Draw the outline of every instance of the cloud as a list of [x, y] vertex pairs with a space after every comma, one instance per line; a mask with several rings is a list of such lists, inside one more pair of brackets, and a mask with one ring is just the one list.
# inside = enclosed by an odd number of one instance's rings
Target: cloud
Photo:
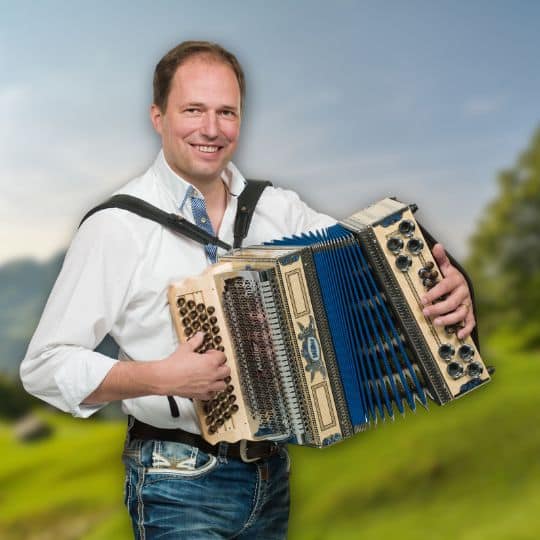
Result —
[[479, 96], [477, 97], [471, 98], [463, 104], [463, 111], [466, 116], [480, 116], [495, 113], [502, 109], [505, 103], [505, 99], [501, 96]]

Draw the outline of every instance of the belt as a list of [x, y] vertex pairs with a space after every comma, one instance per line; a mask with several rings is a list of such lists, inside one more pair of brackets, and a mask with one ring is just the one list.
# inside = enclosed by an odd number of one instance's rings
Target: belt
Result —
[[[145, 440], [158, 440], [183, 443], [196, 447], [205, 452], [216, 456], [222, 455], [228, 458], [240, 459], [245, 462], [252, 462], [271, 457], [279, 452], [279, 445], [272, 441], [248, 441], [244, 440], [234, 443], [221, 443], [216, 445], [212, 445], [205, 440], [199, 435], [188, 432], [181, 429], [168, 429], [158, 428], [144, 423], [134, 418], [133, 424], [129, 430], [131, 438]], [[220, 444], [226, 444], [226, 451], [220, 451]]]

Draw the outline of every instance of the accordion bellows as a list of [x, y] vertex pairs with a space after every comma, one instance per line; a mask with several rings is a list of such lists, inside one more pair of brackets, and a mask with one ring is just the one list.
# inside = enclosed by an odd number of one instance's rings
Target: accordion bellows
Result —
[[393, 199], [385, 199], [327, 229], [229, 253], [199, 276], [171, 285], [168, 298], [179, 341], [186, 342], [197, 330], [206, 333], [201, 352], [213, 348], [224, 350], [231, 373], [226, 389], [208, 401], [195, 402], [203, 437], [211, 443], [268, 439], [318, 447], [330, 445], [365, 429], [379, 420], [416, 408], [417, 404], [427, 405], [428, 399], [442, 405], [489, 381], [489, 374], [472, 339], [458, 340], [456, 326], [436, 327], [422, 313], [421, 296], [439, 281], [439, 270], [409, 207]]

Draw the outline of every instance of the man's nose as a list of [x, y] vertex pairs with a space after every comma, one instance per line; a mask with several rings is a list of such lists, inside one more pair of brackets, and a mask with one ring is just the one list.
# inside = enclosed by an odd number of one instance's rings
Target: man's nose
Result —
[[202, 118], [201, 133], [209, 138], [216, 138], [219, 133], [218, 121], [217, 114], [213, 111], [207, 111]]

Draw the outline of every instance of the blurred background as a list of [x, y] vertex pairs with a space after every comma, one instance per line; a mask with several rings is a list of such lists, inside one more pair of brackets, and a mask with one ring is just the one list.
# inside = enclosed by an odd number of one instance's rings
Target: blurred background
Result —
[[410, 414], [326, 450], [293, 448], [291, 539], [310, 539], [537, 539], [540, 534], [540, 391], [540, 71], [538, 62], [540, 5], [533, 1], [427, 2], [212, 1], [0, 2], [0, 218], [0, 538], [10, 539], [129, 539], [131, 533], [122, 502], [123, 473], [120, 458], [125, 426], [114, 406], [85, 422], [57, 413], [27, 396], [18, 384], [18, 368], [76, 226], [86, 211], [151, 163], [160, 146], [148, 119], [154, 63], [182, 39], [210, 39], [237, 53], [247, 75], [247, 98], [241, 145], [235, 161], [246, 176], [270, 179], [277, 185], [294, 189], [315, 208], [339, 218], [389, 194], [420, 206], [418, 217], [470, 271], [477, 290], [483, 358], [498, 368], [492, 384], [449, 406]]

